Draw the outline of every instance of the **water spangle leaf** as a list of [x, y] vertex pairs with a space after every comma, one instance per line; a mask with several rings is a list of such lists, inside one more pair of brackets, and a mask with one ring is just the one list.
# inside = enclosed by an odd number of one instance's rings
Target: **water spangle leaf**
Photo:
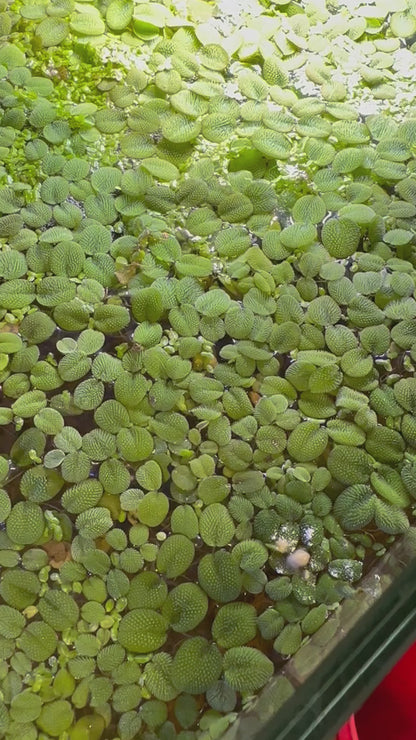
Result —
[[224, 658], [224, 675], [227, 682], [231, 687], [240, 692], [252, 693], [266, 684], [273, 672], [273, 662], [257, 649], [252, 647], [233, 647], [226, 651]]
[[215, 683], [220, 676], [222, 669], [223, 659], [221, 654], [215, 644], [209, 643], [204, 637], [193, 637], [186, 640], [180, 645], [175, 654], [172, 664], [172, 681], [175, 687], [182, 691], [192, 694], [198, 694], [207, 690], [211, 685]]
[[162, 614], [169, 622], [172, 629], [178, 632], [187, 633], [194, 629], [206, 616], [208, 609], [208, 599], [205, 593], [197, 584], [191, 583], [182, 583], [171, 590], [162, 608]]
[[173, 578], [185, 572], [190, 566], [194, 557], [194, 544], [185, 535], [179, 534], [171, 534], [161, 545], [157, 556], [156, 563], [157, 569], [168, 578]]
[[[416, 203], [410, 77], [403, 74], [402, 55], [413, 53], [414, 18], [403, 0], [381, 27], [380, 9], [344, 9], [342, 19], [328, 3], [323, 17], [275, 2], [273, 18], [262, 11], [246, 30], [231, 25], [223, 41], [221, 9], [191, 3], [187, 18], [162, 4], [111, 0], [98, 9], [91, 4], [22, 5], [15, 18], [5, 9], [0, 15], [4, 107], [0, 136], [3, 182], [0, 193], [0, 381], [3, 393], [0, 516], [2, 522], [0, 627], [5, 693], [0, 710], [0, 733], [99, 738], [108, 726], [124, 740], [144, 734], [222, 735], [240, 707], [268, 682], [280, 660], [296, 653], [305, 638], [320, 629], [333, 605], [357, 587], [366, 562], [412, 526], [414, 497], [416, 312], [413, 237]], [[329, 38], [328, 48], [348, 43], [354, 97], [345, 81], [343, 54], [316, 60]], [[50, 697], [17, 683], [39, 663]], [[68, 666], [54, 668], [67, 650]]]
[[168, 624], [164, 617], [155, 611], [147, 608], [134, 609], [121, 618], [118, 631], [118, 639], [121, 645], [133, 653], [148, 653], [158, 649], [166, 642], [167, 636], [166, 632]]
[[233, 536], [235, 529], [232, 519], [228, 512], [227, 508], [223, 505], [219, 503], [213, 503], [206, 507], [201, 513], [199, 524], [201, 537], [206, 544], [212, 547], [222, 547], [228, 544]]

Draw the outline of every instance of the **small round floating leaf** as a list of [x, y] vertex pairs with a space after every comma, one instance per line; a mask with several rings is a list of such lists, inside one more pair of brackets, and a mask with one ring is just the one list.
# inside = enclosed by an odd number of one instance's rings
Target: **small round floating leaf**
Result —
[[[405, 10], [406, 11], [393, 12], [390, 18], [390, 29], [394, 36], [401, 38], [407, 38], [415, 33], [416, 29], [416, 20], [413, 15]], [[405, 6], [401, 5], [401, 9]]]
[[25, 690], [15, 696], [14, 696], [11, 702], [10, 713], [12, 719], [24, 726], [23, 723], [30, 723], [38, 718], [42, 707], [42, 701], [39, 695], [29, 690]]
[[254, 147], [264, 155], [273, 159], [284, 160], [289, 158], [291, 151], [291, 147], [290, 142], [282, 133], [273, 131], [262, 127], [259, 127], [251, 138]]
[[29, 659], [38, 662], [46, 661], [55, 651], [57, 644], [57, 636], [53, 629], [48, 625], [42, 622], [33, 622], [28, 624], [24, 631], [18, 640], [18, 647], [26, 654]]
[[342, 373], [337, 365], [328, 365], [318, 368], [314, 371], [312, 373], [309, 378], [308, 389], [313, 393], [331, 392], [337, 389], [341, 385], [343, 377]]
[[80, 513], [76, 518], [75, 525], [81, 536], [92, 539], [102, 536], [111, 528], [113, 523], [110, 512], [107, 508], [101, 507], [93, 507]]
[[258, 649], [250, 647], [234, 647], [226, 651], [224, 658], [224, 675], [225, 679], [230, 686], [237, 691], [251, 694], [257, 691], [267, 683], [273, 674], [274, 668], [272, 661], [263, 654]]
[[220, 316], [226, 312], [230, 304], [230, 297], [220, 289], [212, 289], [195, 300], [195, 308], [200, 314], [211, 317], [215, 317]]
[[23, 345], [21, 338], [15, 334], [9, 332], [0, 333], [0, 352], [6, 354], [13, 354], [22, 349]]
[[134, 318], [139, 322], [145, 321], [156, 322], [160, 319], [163, 313], [164, 309], [162, 298], [158, 290], [153, 287], [141, 289], [138, 293], [134, 294], [132, 300], [132, 309]]
[[30, 418], [34, 416], [42, 409], [46, 407], [47, 401], [45, 393], [39, 390], [34, 390], [23, 394], [23, 395], [12, 404], [13, 413], [17, 416], [23, 418]]
[[168, 624], [165, 618], [157, 612], [147, 608], [134, 609], [121, 618], [118, 630], [118, 640], [121, 645], [131, 652], [136, 653], [147, 653], [159, 649], [166, 642], [167, 636], [166, 632]]
[[388, 351], [390, 344], [390, 332], [387, 326], [382, 325], [375, 327], [365, 327], [360, 333], [360, 341], [362, 346], [369, 354], [376, 355], [381, 355]]
[[232, 223], [239, 222], [244, 222], [253, 212], [253, 206], [251, 201], [245, 194], [237, 193], [225, 197], [220, 203], [218, 207], [218, 212], [221, 218]]
[[336, 444], [349, 445], [356, 447], [365, 443], [366, 436], [360, 427], [351, 422], [340, 419], [335, 419], [327, 422], [327, 430], [330, 437]]
[[312, 223], [317, 224], [323, 220], [327, 211], [325, 203], [320, 196], [309, 195], [303, 196], [297, 200], [292, 210], [292, 216], [295, 221]]
[[[0, 275], [7, 280], [21, 278], [27, 271], [27, 264], [24, 255], [14, 250], [0, 253]], [[23, 228], [23, 223], [20, 224], [19, 231]], [[17, 221], [14, 222], [18, 225], [19, 225]], [[13, 216], [10, 218], [17, 218]], [[7, 237], [7, 234], [3, 235]], [[3, 219], [1, 221], [3, 224]]]
[[133, 710], [131, 710], [122, 714], [117, 724], [117, 728], [118, 736], [123, 740], [131, 740], [138, 735], [142, 725], [142, 721], [138, 713]]
[[405, 444], [401, 436], [397, 431], [379, 425], [371, 430], [367, 436], [365, 447], [368, 453], [381, 462], [391, 464], [397, 464], [403, 459], [405, 447]]
[[172, 684], [171, 670], [172, 662], [172, 658], [168, 653], [160, 652], [153, 656], [152, 660], [146, 664], [144, 671], [144, 679], [146, 687], [152, 695], [161, 700], [165, 701], [169, 701], [175, 698], [179, 692]]
[[313, 634], [323, 625], [327, 618], [328, 612], [325, 604], [320, 604], [319, 606], [312, 608], [308, 614], [304, 618], [301, 623], [303, 633], [308, 635]]
[[303, 223], [297, 222], [284, 228], [280, 235], [280, 239], [283, 245], [289, 249], [295, 250], [296, 249], [302, 249], [308, 246], [314, 242], [317, 235], [317, 231], [315, 225], [308, 223]]
[[223, 550], [219, 550], [213, 553], [203, 556], [198, 565], [198, 580], [201, 587], [207, 594], [211, 598], [218, 603], [223, 603], [233, 601], [238, 598], [242, 587], [242, 577], [240, 569], [230, 553]]
[[205, 116], [202, 120], [202, 133], [205, 139], [212, 142], [221, 143], [231, 135], [235, 126], [235, 117], [227, 113], [212, 113]]
[[145, 429], [138, 427], [133, 427], [129, 428], [124, 428], [119, 431], [117, 435], [117, 447], [122, 457], [129, 462], [138, 462], [146, 459], [152, 452], [154, 444], [151, 434]]
[[128, 426], [130, 422], [128, 412], [122, 404], [115, 400], [110, 399], [110, 400], [105, 401], [95, 410], [94, 419], [98, 426], [105, 431], [112, 433], [116, 433], [121, 429]]
[[79, 609], [75, 601], [70, 595], [58, 590], [49, 589], [38, 603], [39, 612], [44, 621], [57, 631], [61, 631], [75, 625], [79, 617]]
[[230, 603], [219, 608], [212, 625], [212, 636], [219, 646], [225, 648], [230, 648], [244, 645], [254, 639], [256, 635], [256, 623], [257, 613], [255, 608], [250, 604], [246, 604], [242, 602]]
[[97, 663], [98, 669], [102, 672], [110, 672], [123, 663], [125, 656], [125, 650], [118, 642], [113, 644], [110, 644], [102, 648], [98, 654], [97, 659]]
[[94, 8], [94, 12], [88, 12], [81, 9], [85, 12], [80, 12], [73, 15], [70, 22], [71, 29], [76, 33], [82, 36], [97, 36], [103, 34], [105, 31], [105, 25], [98, 12]]
[[227, 67], [229, 60], [228, 55], [224, 49], [219, 45], [214, 43], [210, 43], [203, 46], [199, 54], [199, 59], [203, 65], [209, 69], [220, 71]]
[[222, 502], [229, 494], [230, 490], [230, 486], [225, 477], [212, 475], [214, 476], [208, 476], [201, 480], [198, 486], [198, 496], [206, 505]]
[[326, 430], [317, 423], [311, 421], [307, 421], [300, 424], [290, 433], [287, 444], [287, 448], [290, 455], [298, 462], [305, 462], [313, 460], [317, 458], [323, 453], [327, 446], [328, 442], [328, 435]]
[[117, 32], [121, 31], [127, 28], [133, 16], [134, 3], [129, 0], [112, 0], [106, 10], [106, 22], [111, 30]]
[[180, 690], [192, 694], [199, 694], [204, 692], [213, 684], [217, 681], [221, 674], [223, 661], [221, 654], [216, 646], [209, 643], [204, 637], [193, 637], [184, 641], [177, 650], [172, 663], [172, 681], [175, 687]]
[[82, 441], [82, 450], [87, 454], [91, 461], [102, 461], [115, 454], [116, 446], [115, 436], [100, 429], [94, 429], [91, 431], [84, 435]]
[[161, 545], [157, 556], [156, 563], [157, 569], [161, 572], [165, 574], [167, 578], [174, 578], [185, 572], [190, 566], [194, 557], [194, 544], [185, 536], [181, 534], [172, 534]]
[[121, 461], [111, 458], [102, 462], [99, 471], [99, 480], [106, 492], [113, 495], [118, 495], [127, 489], [130, 483], [131, 476], [129, 471]]
[[58, 18], [46, 18], [39, 23], [36, 27], [35, 37], [40, 38], [41, 46], [46, 48], [60, 45], [62, 41], [66, 38], [69, 32], [69, 26], [67, 22]]
[[257, 625], [261, 635], [265, 639], [274, 639], [281, 631], [284, 625], [284, 621], [279, 612], [272, 608], [267, 608], [257, 619]]
[[385, 308], [385, 315], [389, 318], [395, 320], [404, 319], [402, 320], [407, 320], [415, 318], [416, 314], [416, 302], [411, 298], [407, 297], [402, 299], [398, 301], [391, 301]]
[[165, 519], [169, 510], [169, 500], [165, 494], [155, 491], [150, 491], [141, 500], [137, 508], [137, 516], [140, 521], [146, 525], [152, 527], [159, 526]]
[[354, 221], [344, 217], [338, 219], [332, 218], [324, 223], [321, 236], [323, 245], [326, 247], [330, 255], [338, 259], [343, 259], [349, 257], [358, 249], [361, 236], [361, 231], [358, 225]]
[[375, 503], [375, 510], [374, 519], [377, 527], [386, 533], [394, 535], [405, 533], [409, 526], [409, 520], [405, 513], [400, 508], [388, 504], [382, 501], [378, 500]]
[[102, 352], [97, 354], [92, 363], [92, 375], [97, 379], [107, 383], [115, 380], [122, 370], [121, 362], [118, 358], [114, 357], [108, 353]]
[[142, 488], [152, 491], [156, 491], [162, 486], [162, 472], [158, 462], [151, 460], [138, 468], [136, 472], [136, 480]]
[[383, 465], [377, 470], [372, 473], [370, 478], [371, 484], [376, 493], [391, 504], [405, 508], [409, 505], [410, 500], [399, 473], [393, 469]]
[[402, 378], [395, 383], [393, 387], [394, 395], [400, 406], [414, 414], [416, 413], [416, 378]]
[[167, 70], [163, 70], [156, 73], [155, 78], [155, 83], [158, 88], [162, 91], [169, 94], [174, 94], [180, 91], [182, 87], [182, 82], [180, 74], [174, 69]]
[[178, 113], [174, 114], [170, 114], [162, 123], [161, 131], [164, 137], [167, 141], [177, 144], [191, 141], [197, 137], [200, 132], [201, 126], [200, 122]]
[[7, 519], [6, 526], [7, 533], [12, 542], [19, 545], [33, 544], [42, 536], [45, 525], [43, 513], [41, 507], [31, 501], [23, 501], [15, 504], [10, 513]]
[[75, 351], [67, 353], [60, 361], [58, 365], [58, 371], [61, 378], [65, 381], [71, 382], [85, 376], [89, 371], [91, 367], [91, 359], [85, 356], [82, 352], [75, 350]]
[[334, 514], [343, 527], [349, 530], [353, 530], [362, 529], [374, 518], [376, 498], [369, 485], [357, 484], [347, 487], [338, 497], [334, 505]]
[[94, 325], [96, 330], [101, 331], [105, 334], [116, 333], [126, 327], [130, 319], [129, 311], [123, 306], [98, 304], [95, 308], [94, 313]]
[[51, 435], [57, 434], [64, 427], [64, 421], [62, 415], [57, 410], [50, 408], [44, 408], [34, 416], [34, 423], [36, 427], [46, 434]]
[[35, 573], [24, 571], [20, 569], [10, 568], [3, 573], [0, 584], [0, 594], [3, 600], [10, 606], [18, 610], [22, 610], [36, 602], [41, 586], [40, 581]]
[[194, 539], [199, 534], [199, 523], [198, 518], [193, 508], [189, 505], [180, 505], [175, 507], [171, 515], [171, 531], [176, 534], [177, 533], [185, 535], [190, 539]]
[[16, 639], [21, 633], [26, 623], [26, 620], [23, 614], [11, 607], [6, 605], [0, 605], [0, 634], [2, 637]]
[[189, 728], [196, 722], [199, 713], [198, 704], [195, 698], [189, 695], [181, 695], [176, 699], [174, 709], [175, 717], [182, 728]]
[[156, 157], [152, 157], [144, 160], [142, 167], [149, 172], [154, 177], [160, 180], [169, 182], [178, 178], [179, 172], [176, 166], [166, 161], [159, 159]]
[[118, 133], [124, 129], [126, 125], [126, 116], [123, 111], [115, 109], [104, 108], [96, 112], [94, 116], [95, 124], [96, 128], [102, 133], [107, 134], [113, 134]]
[[366, 226], [371, 223], [376, 216], [376, 214], [374, 210], [368, 206], [363, 204], [349, 204], [342, 207], [339, 211], [340, 217], [344, 217], [353, 221], [360, 226]]
[[324, 326], [333, 325], [337, 323], [341, 317], [341, 310], [336, 302], [329, 296], [321, 296], [311, 301], [308, 307], [306, 314], [307, 319], [318, 326]]
[[36, 722], [40, 729], [48, 735], [53, 737], [57, 737], [67, 730], [73, 722], [74, 714], [72, 707], [69, 701], [61, 699], [44, 704], [41, 712]]
[[223, 680], [219, 680], [206, 691], [206, 699], [211, 708], [218, 712], [231, 712], [235, 708], [237, 701], [237, 696], [235, 691], [229, 686], [227, 682]]
[[347, 485], [365, 483], [369, 480], [370, 474], [372, 471], [371, 458], [365, 451], [361, 449], [343, 445], [336, 445], [329, 454], [327, 463], [329, 471], [336, 480]]
[[373, 366], [373, 360], [371, 356], [366, 353], [364, 349], [360, 348], [355, 348], [346, 352], [341, 359], [340, 365], [343, 372], [352, 377], [364, 377], [370, 372]]
[[91, 184], [95, 191], [99, 193], [112, 193], [120, 184], [122, 173], [118, 168], [112, 167], [100, 167], [91, 174]]
[[185, 438], [189, 430], [189, 426], [185, 417], [175, 412], [162, 412], [155, 415], [151, 423], [152, 432], [154, 433], [164, 441], [175, 444], [180, 444]]
[[201, 536], [205, 543], [212, 547], [222, 547], [230, 542], [234, 534], [235, 528], [231, 517], [226, 507], [219, 503], [213, 503], [205, 508], [201, 514], [199, 523]]
[[172, 589], [162, 607], [162, 614], [169, 622], [172, 629], [178, 632], [186, 633], [195, 628], [206, 616], [208, 609], [208, 599], [206, 595], [198, 585], [193, 583], [184, 583], [179, 585]]
[[288, 624], [283, 629], [274, 642], [273, 646], [276, 651], [286, 656], [291, 655], [299, 649], [302, 639], [302, 632], [299, 624]]
[[0, 307], [10, 310], [26, 308], [28, 306], [35, 300], [35, 286], [22, 279], [14, 279], [2, 283], [0, 286]]
[[265, 425], [258, 430], [256, 436], [256, 446], [263, 452], [273, 455], [278, 455], [286, 448], [286, 437], [285, 432], [281, 429], [271, 425]]
[[41, 465], [29, 468], [23, 475], [20, 484], [20, 491], [24, 497], [36, 503], [42, 503], [55, 497], [63, 485], [63, 481], [59, 474], [55, 471], [46, 469]]
[[94, 354], [100, 350], [104, 344], [105, 338], [104, 334], [102, 332], [90, 329], [85, 329], [79, 336], [77, 340], [77, 346], [80, 351], [88, 355]]
[[233, 557], [236, 561], [241, 569], [247, 572], [254, 571], [261, 568], [266, 563], [269, 553], [262, 543], [256, 540], [250, 539], [245, 539], [234, 546], [232, 553]]
[[9, 496], [6, 491], [2, 488], [0, 488], [0, 522], [3, 523], [7, 518], [11, 510], [11, 501]]
[[133, 577], [130, 583], [130, 587], [127, 596], [128, 605], [130, 609], [141, 608], [159, 609], [165, 601], [168, 594], [167, 586], [163, 579], [155, 573], [151, 571], [144, 571]]
[[29, 454], [33, 449], [38, 456], [42, 456], [46, 445], [46, 437], [39, 429], [30, 428], [23, 431], [11, 447], [10, 454], [10, 459], [21, 467], [27, 467], [33, 463]]
[[44, 203], [51, 204], [55, 204], [60, 203], [66, 199], [69, 193], [69, 188], [68, 183], [62, 176], [52, 176], [45, 179], [42, 184], [40, 190], [40, 196]]

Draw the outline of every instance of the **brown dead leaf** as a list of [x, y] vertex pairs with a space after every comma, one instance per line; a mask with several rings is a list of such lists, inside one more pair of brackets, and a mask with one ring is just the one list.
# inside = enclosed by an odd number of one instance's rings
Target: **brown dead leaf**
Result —
[[63, 564], [71, 559], [71, 547], [70, 543], [66, 542], [62, 542], [50, 541], [42, 546], [46, 552], [49, 558], [49, 562], [51, 566], [58, 569], [62, 567]]
[[0, 333], [11, 333], [18, 334], [19, 332], [19, 328], [20, 324], [5, 324], [4, 326], [0, 327]]
[[104, 537], [98, 537], [96, 541], [96, 548], [105, 552], [109, 552], [110, 550], [110, 546], [109, 544]]
[[137, 264], [132, 264], [128, 265], [124, 268], [115, 272], [115, 274], [120, 284], [127, 285], [131, 279], [135, 276], [137, 269]]
[[249, 391], [248, 395], [253, 405], [256, 405], [258, 401], [259, 401], [261, 397], [257, 392], [253, 391]]

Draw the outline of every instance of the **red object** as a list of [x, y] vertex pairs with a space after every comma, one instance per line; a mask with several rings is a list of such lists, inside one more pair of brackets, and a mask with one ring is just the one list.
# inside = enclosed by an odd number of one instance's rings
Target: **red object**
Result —
[[357, 733], [354, 715], [349, 721], [340, 731], [337, 737], [337, 740], [359, 740], [359, 737]]
[[396, 665], [353, 718], [349, 722], [338, 734], [338, 740], [415, 740], [416, 736], [416, 642]]

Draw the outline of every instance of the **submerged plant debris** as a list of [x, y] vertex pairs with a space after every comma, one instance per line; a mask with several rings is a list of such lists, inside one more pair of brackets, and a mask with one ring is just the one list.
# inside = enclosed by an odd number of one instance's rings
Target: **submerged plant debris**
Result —
[[215, 740], [359, 582], [364, 569], [414, 522], [416, 491], [416, 250], [416, 0], [374, 1], [270, 0], [233, 3], [190, 0], [138, 3], [134, 1], [2, 0], [0, 11], [0, 335], [0, 737], [10, 740], [135, 740]]

